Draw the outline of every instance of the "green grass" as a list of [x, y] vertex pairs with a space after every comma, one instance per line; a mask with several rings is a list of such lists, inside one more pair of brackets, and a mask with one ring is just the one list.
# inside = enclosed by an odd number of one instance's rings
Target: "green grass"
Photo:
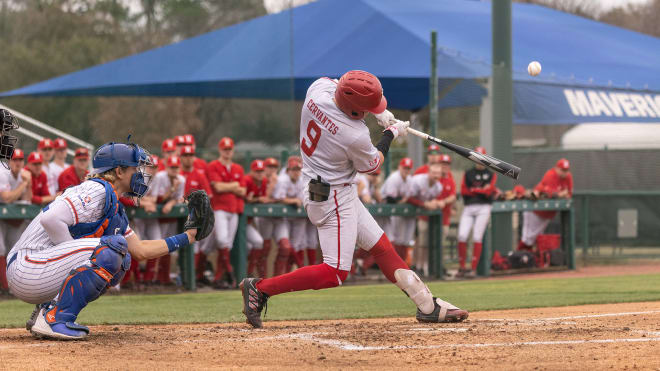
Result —
[[[435, 294], [460, 307], [472, 311], [606, 303], [649, 301], [660, 301], [660, 274], [645, 275], [559, 279], [435, 282], [428, 284]], [[239, 291], [164, 295], [140, 295], [106, 296], [90, 304], [80, 315], [79, 322], [85, 324], [142, 324], [243, 322], [241, 295]], [[270, 299], [267, 320], [366, 318], [402, 316], [414, 316], [415, 308], [411, 301], [393, 285], [389, 284], [349, 286], [326, 290], [283, 294]], [[0, 327], [22, 327], [34, 306], [16, 300], [0, 301]]]

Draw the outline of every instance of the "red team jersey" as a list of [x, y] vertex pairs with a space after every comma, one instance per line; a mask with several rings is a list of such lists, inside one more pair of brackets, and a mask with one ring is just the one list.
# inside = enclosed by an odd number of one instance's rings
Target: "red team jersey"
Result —
[[[450, 172], [447, 176], [443, 176], [440, 180], [442, 184], [442, 190], [441, 194], [436, 198], [440, 199], [444, 199], [448, 197], [456, 194], [456, 186], [455, 181], [452, 174]], [[443, 225], [449, 225], [452, 209], [452, 204], [447, 204], [442, 210]]]
[[70, 166], [62, 172], [58, 178], [58, 186], [59, 191], [64, 191], [67, 187], [75, 186], [81, 184], [84, 179], [79, 179], [73, 166]]
[[[541, 181], [536, 186], [534, 190], [545, 193], [552, 196], [563, 190], [568, 190], [569, 194], [569, 197], [572, 196], [573, 184], [572, 174], [570, 173], [563, 179], [556, 173], [555, 168], [552, 168], [546, 172]], [[551, 219], [556, 215], [556, 211], [533, 211], [539, 216], [547, 219]]]
[[[218, 160], [214, 160], [208, 164], [207, 170], [207, 174], [209, 182], [231, 182], [236, 181], [243, 186], [245, 186], [244, 173], [243, 168], [239, 165], [233, 162], [228, 169]], [[230, 192], [224, 192], [220, 193], [213, 191], [213, 196], [211, 200], [212, 208], [215, 210], [221, 210], [232, 213], [241, 213], [243, 210], [244, 203], [243, 199]]]
[[211, 187], [209, 182], [204, 172], [204, 171], [194, 168], [192, 171], [188, 172], [181, 170], [180, 174], [184, 176], [186, 179], [184, 190], [184, 196], [188, 195], [194, 190], [204, 190], [210, 197], [213, 195]]
[[203, 170], [201, 171], [206, 172], [208, 164], [202, 159], [197, 157], [194, 158], [193, 167], [196, 169]]
[[251, 195], [254, 197], [259, 197], [266, 196], [267, 192], [268, 184], [268, 179], [264, 178], [259, 185], [252, 176], [246, 174], [245, 179], [245, 184], [247, 189], [246, 196]]
[[424, 174], [429, 172], [429, 165], [427, 164], [425, 164], [417, 168], [413, 174], [413, 175]]
[[40, 204], [43, 196], [49, 196], [50, 194], [48, 187], [48, 183], [46, 173], [43, 171], [37, 176], [32, 175], [32, 191], [33, 193], [31, 202], [35, 204]]

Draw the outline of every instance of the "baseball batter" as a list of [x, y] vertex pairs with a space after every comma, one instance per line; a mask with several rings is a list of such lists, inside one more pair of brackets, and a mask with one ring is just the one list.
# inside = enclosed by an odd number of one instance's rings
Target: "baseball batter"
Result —
[[119, 200], [120, 195], [130, 195], [139, 198], [147, 192], [149, 180], [143, 171], [150, 159], [145, 150], [133, 143], [107, 143], [99, 148], [93, 159], [94, 177], [79, 185], [69, 188], [46, 207], [29, 225], [9, 254], [7, 276], [12, 293], [21, 300], [38, 305], [26, 326], [34, 336], [59, 339], [81, 339], [87, 336], [89, 329], [74, 322], [80, 312], [89, 302], [96, 299], [119, 282], [129, 268], [131, 255], [140, 260], [166, 255], [194, 241], [196, 230], [191, 230], [160, 240], [142, 240], [129, 228], [127, 216]]
[[[461, 195], [464, 201], [464, 208], [459, 223], [458, 234], [459, 276], [472, 275], [476, 268], [481, 256], [483, 236], [489, 222], [492, 204], [492, 197], [496, 191], [495, 183], [496, 181], [496, 174], [494, 174], [482, 165], [477, 164], [471, 169], [465, 172], [462, 182], [461, 189]], [[467, 269], [465, 264], [467, 253], [467, 243], [470, 231], [472, 229], [473, 250], [471, 266], [471, 271]], [[475, 151], [486, 155], [485, 147], [477, 147]]]
[[[547, 198], [571, 198], [573, 190], [573, 179], [570, 170], [570, 164], [567, 159], [563, 158], [557, 161], [555, 166], [547, 171], [542, 179], [533, 190], [537, 198], [549, 197]], [[556, 211], [527, 211], [523, 213], [523, 223], [521, 239], [518, 246], [518, 250], [524, 249], [531, 250], [536, 241], [537, 236], [542, 233], [556, 214]]]
[[[348, 71], [338, 82], [327, 78], [318, 79], [308, 89], [301, 116], [300, 133], [300, 144], [303, 161], [303, 176], [305, 187], [303, 203], [310, 221], [317, 227], [323, 256], [323, 263], [300, 268], [290, 273], [266, 279], [248, 278], [240, 282], [245, 306], [243, 311], [251, 325], [257, 328], [262, 327], [261, 312], [269, 297], [291, 291], [331, 288], [341, 285], [350, 271], [355, 246], [369, 251], [375, 258], [378, 265], [388, 279], [402, 289], [417, 306], [417, 320], [425, 322], [463, 321], [469, 313], [432, 296], [430, 290], [396, 253], [389, 240], [358, 198], [354, 179], [357, 172], [372, 173], [380, 167], [392, 141], [399, 135], [405, 135], [409, 123], [398, 121], [386, 109], [386, 103], [380, 82], [374, 75], [363, 71]], [[375, 147], [372, 143], [363, 117], [369, 112], [379, 114], [378, 121], [386, 128], [380, 141]]]

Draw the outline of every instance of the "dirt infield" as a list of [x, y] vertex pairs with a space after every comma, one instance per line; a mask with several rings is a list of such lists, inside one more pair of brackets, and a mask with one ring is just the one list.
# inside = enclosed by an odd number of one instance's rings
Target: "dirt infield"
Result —
[[284, 322], [267, 322], [263, 330], [252, 330], [244, 324], [212, 324], [165, 326], [94, 326], [87, 342], [36, 341], [23, 329], [0, 329], [0, 369], [204, 369], [249, 368], [288, 369], [292, 368], [371, 369], [417, 368], [468, 369], [582, 369], [660, 369], [660, 302], [515, 310], [476, 312], [463, 324], [421, 325], [412, 318]]

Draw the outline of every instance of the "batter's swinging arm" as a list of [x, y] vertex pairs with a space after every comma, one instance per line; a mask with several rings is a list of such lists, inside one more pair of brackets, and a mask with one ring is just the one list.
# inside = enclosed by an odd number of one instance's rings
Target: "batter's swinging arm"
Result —
[[442, 140], [419, 131], [408, 127], [408, 132], [414, 135], [441, 145], [474, 162], [484, 166], [499, 173], [514, 179], [518, 179], [521, 169], [514, 165], [502, 161], [491, 156], [485, 155], [461, 146], [448, 142]]

